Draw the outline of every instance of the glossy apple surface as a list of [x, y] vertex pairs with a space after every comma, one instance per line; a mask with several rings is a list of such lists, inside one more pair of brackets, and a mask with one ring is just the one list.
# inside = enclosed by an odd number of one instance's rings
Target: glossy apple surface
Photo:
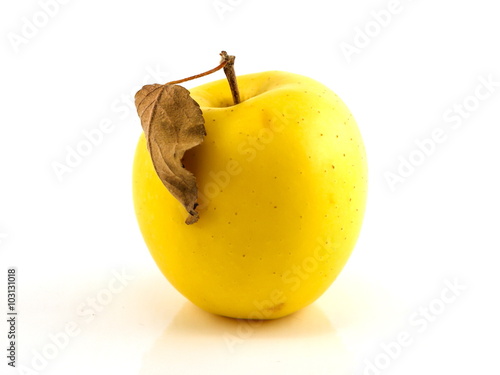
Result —
[[207, 134], [202, 144], [186, 152], [183, 165], [197, 176], [200, 220], [191, 226], [184, 223], [187, 213], [181, 204], [168, 192], [155, 173], [143, 136], [139, 139], [133, 167], [133, 197], [138, 222], [145, 241], [160, 270], [176, 289], [195, 304], [212, 313], [235, 318], [272, 319], [290, 314], [315, 301], [331, 284], [342, 270], [356, 243], [363, 219], [367, 190], [367, 168], [364, 145], [357, 125], [349, 110], [337, 95], [320, 83], [304, 76], [277, 71], [238, 76], [241, 103], [233, 105], [227, 80], [215, 81], [190, 90], [193, 98], [199, 103], [203, 112]]

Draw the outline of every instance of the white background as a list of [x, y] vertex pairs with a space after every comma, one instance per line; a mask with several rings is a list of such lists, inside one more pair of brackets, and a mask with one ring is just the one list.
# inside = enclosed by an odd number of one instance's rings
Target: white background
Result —
[[[17, 364], [33, 371], [11, 370], [6, 364], [7, 333], [6, 314], [0, 320], [1, 373], [60, 374], [443, 374], [493, 373], [497, 368], [499, 324], [498, 273], [500, 190], [499, 168], [500, 84], [475, 90], [485, 80], [500, 82], [500, 27], [496, 2], [489, 0], [459, 1], [402, 0], [390, 18], [375, 20], [389, 8], [389, 1], [272, 1], [256, 0], [152, 1], [68, 1], [44, 16], [40, 1], [3, 2], [0, 8], [0, 179], [0, 311], [5, 312], [7, 267], [18, 268], [18, 323]], [[215, 66], [223, 49], [236, 56], [237, 74], [276, 69], [307, 75], [328, 85], [347, 103], [359, 124], [367, 148], [370, 171], [369, 203], [361, 236], [350, 261], [339, 278], [317, 302], [297, 314], [256, 327], [208, 314], [190, 304], [168, 284], [155, 266], [141, 238], [133, 212], [130, 181], [133, 152], [141, 128], [134, 108], [127, 104], [143, 83], [165, 82], [195, 74]], [[102, 121], [112, 121], [112, 131], [60, 181], [53, 169], [54, 162], [64, 163], [67, 152], [85, 139], [84, 132], [97, 128]], [[402, 159], [412, 156], [422, 162], [391, 190], [386, 178], [388, 172], [397, 173]], [[419, 160], [416, 142], [430, 137], [442, 128], [446, 138], [431, 154]], [[90, 308], [92, 299], [106, 294], [110, 284], [124, 286], [102, 305]], [[465, 111], [453, 122], [442, 117], [465, 105]], [[221, 73], [186, 84], [187, 88], [222, 77]], [[36, 35], [23, 34], [31, 31], [24, 24], [31, 21], [38, 22]], [[347, 43], [359, 49], [348, 57], [342, 49]], [[75, 329], [73, 338], [62, 339], [68, 324]], [[13, 34], [27, 38], [16, 48]], [[213, 4], [227, 4], [226, 10], [218, 12]], [[364, 41], [359, 32], [367, 29], [371, 36]], [[129, 278], [117, 284], [116, 274]], [[457, 283], [455, 293], [446, 288]], [[59, 336], [60, 349], [52, 343]], [[402, 336], [405, 346], [396, 343]]]

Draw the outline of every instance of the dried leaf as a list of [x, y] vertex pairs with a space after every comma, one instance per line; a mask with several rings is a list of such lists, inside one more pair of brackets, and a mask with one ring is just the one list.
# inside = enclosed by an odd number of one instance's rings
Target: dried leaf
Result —
[[183, 167], [182, 160], [185, 152], [201, 143], [206, 134], [202, 112], [197, 102], [192, 99], [188, 90], [181, 86], [169, 84], [163, 85], [155, 84], [145, 86], [135, 94], [135, 102], [147, 142], [147, 146], [156, 172], [165, 186], [176, 199], [183, 204], [189, 214], [185, 224], [194, 224], [199, 217], [196, 211], [198, 193], [195, 176]]

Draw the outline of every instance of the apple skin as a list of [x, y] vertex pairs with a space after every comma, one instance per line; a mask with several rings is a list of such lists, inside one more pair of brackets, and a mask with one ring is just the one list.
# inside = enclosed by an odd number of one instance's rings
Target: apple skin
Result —
[[143, 136], [139, 138], [133, 166], [133, 195], [136, 214], [141, 232], [158, 267], [174, 287], [194, 304], [207, 311], [228, 317], [248, 319], [272, 319], [288, 315], [310, 304], [326, 291], [345, 265], [357, 241], [364, 214], [367, 191], [367, 166], [364, 145], [357, 125], [349, 110], [339, 97], [321, 83], [300, 75], [278, 71], [270, 71], [237, 77], [242, 103], [233, 106], [230, 90], [226, 80], [211, 82], [190, 90], [192, 97], [199, 103], [203, 113], [207, 135], [202, 144], [188, 151], [183, 160], [185, 167], [196, 175], [199, 193], [199, 221], [191, 225], [184, 224], [187, 214], [183, 207], [167, 190], [156, 175]]

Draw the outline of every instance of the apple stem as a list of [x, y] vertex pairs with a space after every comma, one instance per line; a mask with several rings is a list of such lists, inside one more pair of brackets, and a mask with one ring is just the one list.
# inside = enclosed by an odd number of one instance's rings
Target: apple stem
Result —
[[235, 105], [241, 103], [239, 92], [234, 66], [235, 56], [231, 55], [228, 55], [226, 51], [222, 51], [220, 54], [222, 58], [220, 63], [225, 63], [223, 67], [225, 74], [229, 84], [233, 99]]
[[233, 101], [235, 105], [241, 102], [234, 67], [235, 56], [231, 55], [228, 55], [226, 51], [222, 51], [220, 54], [221, 58], [220, 64], [216, 67], [208, 71], [195, 75], [182, 79], [168, 82], [164, 85], [173, 85], [196, 79], [213, 73], [223, 68], [231, 90]]

